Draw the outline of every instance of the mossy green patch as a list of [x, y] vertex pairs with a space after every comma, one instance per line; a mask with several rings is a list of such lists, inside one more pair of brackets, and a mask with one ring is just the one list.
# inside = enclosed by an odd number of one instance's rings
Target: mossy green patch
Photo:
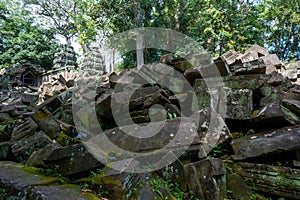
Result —
[[73, 138], [67, 135], [62, 131], [56, 138], [55, 140], [58, 141], [56, 142], [63, 146], [67, 146], [69, 145], [76, 144], [80, 143], [80, 140], [75, 138]]
[[80, 186], [75, 184], [65, 184], [63, 185], [60, 186], [64, 188], [76, 189], [80, 189]]
[[254, 110], [252, 114], [253, 117], [257, 116], [257, 114], [261, 111], [259, 110]]
[[263, 86], [263, 88], [262, 86], [260, 90], [261, 92], [264, 96], [270, 96], [272, 93], [272, 88], [269, 86]]
[[242, 137], [245, 135], [241, 132], [232, 132], [231, 134], [233, 138], [233, 139], [237, 139]]
[[42, 168], [38, 168], [31, 166], [25, 166], [21, 168], [23, 169], [23, 170], [29, 173], [37, 175], [42, 175], [41, 171], [44, 170]]
[[102, 200], [96, 196], [95, 195], [91, 193], [83, 192], [82, 194], [86, 197], [92, 200]]
[[300, 118], [292, 112], [287, 108], [283, 106], [281, 106], [281, 109], [288, 118], [294, 122], [299, 122], [300, 120]]
[[46, 175], [42, 174], [43, 169], [42, 168], [38, 168], [31, 166], [23, 166], [22, 169], [23, 170], [28, 173], [32, 174], [37, 175], [44, 180], [44, 182], [38, 185], [45, 185], [43, 186], [52, 185], [60, 185], [63, 181], [64, 183], [64, 178], [60, 177], [44, 176]]

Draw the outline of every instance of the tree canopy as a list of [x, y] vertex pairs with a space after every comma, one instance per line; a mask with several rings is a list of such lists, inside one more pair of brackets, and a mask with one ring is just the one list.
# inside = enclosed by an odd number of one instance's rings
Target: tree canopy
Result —
[[[17, 10], [12, 6], [16, 6], [15, 1], [0, 0], [1, 37], [1, 50], [0, 64], [18, 62], [26, 59], [38, 63], [50, 63], [39, 61], [47, 58], [51, 58], [50, 54], [53, 41], [53, 35], [58, 34], [64, 37], [69, 44], [72, 37], [79, 42], [84, 52], [98, 38], [104, 38], [120, 32], [139, 27], [158, 27], [169, 28], [185, 34], [193, 38], [214, 55], [217, 56], [231, 49], [242, 51], [254, 44], [262, 45], [279, 56], [281, 60], [300, 60], [299, 28], [300, 20], [300, 3], [296, 0], [287, 1], [283, 0], [163, 0], [156, 1], [142, 0], [63, 0], [22, 0], [27, 6], [38, 5], [38, 14], [49, 21], [47, 28], [34, 20], [30, 14], [19, 6]], [[145, 62], [154, 62], [164, 51], [150, 49], [143, 51]], [[135, 51], [122, 56], [127, 65], [135, 66]], [[35, 9], [27, 9], [33, 14]]]
[[[108, 19], [104, 25], [110, 30], [112, 34], [137, 27], [159, 27], [170, 28], [181, 32], [197, 40], [202, 46], [210, 51], [213, 55], [217, 56], [231, 49], [242, 51], [255, 44], [267, 47], [271, 53], [277, 53], [281, 60], [300, 60], [300, 54], [299, 30], [300, 22], [300, 3], [296, 0], [289, 1], [281, 0], [187, 0], [168, 0], [154, 1], [140, 0], [140, 4], [141, 14], [140, 18], [141, 22], [138, 25], [135, 20], [135, 0], [126, 1], [122, 0], [111, 1], [107, 0], [103, 0], [98, 3], [100, 8], [99, 12]], [[156, 57], [158, 51], [146, 50], [145, 56], [147, 59], [147, 51], [150, 52], [152, 58]]]
[[44, 28], [39, 24], [35, 24], [33, 19], [29, 12], [22, 8], [21, 4], [17, 2], [11, 1], [0, 1], [0, 66], [8, 66], [17, 63], [27, 63], [38, 64], [42, 67], [47, 68], [51, 67], [53, 58], [54, 50], [55, 52], [57, 44], [54, 38], [55, 30], [48, 28]]

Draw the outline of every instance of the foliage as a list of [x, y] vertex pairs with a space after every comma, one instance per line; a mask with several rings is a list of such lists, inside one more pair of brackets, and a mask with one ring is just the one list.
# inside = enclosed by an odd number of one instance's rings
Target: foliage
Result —
[[30, 6], [37, 5], [39, 9], [37, 14], [50, 20], [54, 26], [58, 34], [64, 37], [67, 43], [71, 45], [71, 39], [76, 36], [84, 52], [86, 51], [86, 49], [91, 42], [94, 41], [97, 34], [97, 30], [96, 25], [99, 17], [95, 8], [97, 8], [95, 4], [98, 0], [83, 0], [85, 1], [77, 0], [66, 0], [62, 1], [58, 0], [24, 0], [25, 4]]
[[[250, 46], [256, 44], [269, 48], [272, 53], [276, 53], [282, 60], [300, 60], [299, 26], [300, 28], [300, 3], [296, 0], [287, 1], [283, 0], [191, 0], [163, 0], [157, 1], [135, 0], [117, 0], [113, 1], [105, 0], [23, 0], [33, 12], [39, 10], [39, 16], [53, 22], [45, 26], [37, 21], [33, 24], [33, 20], [26, 11], [19, 6], [17, 9], [13, 8], [14, 1], [3, 0], [6, 2], [0, 4], [1, 35], [0, 40], [1, 44], [0, 49], [1, 54], [0, 59], [1, 64], [29, 61], [49, 65], [51, 48], [47, 45], [51, 43], [54, 34], [61, 34], [70, 44], [71, 38], [77, 38], [84, 52], [97, 40], [101, 43], [104, 38], [136, 27], [160, 27], [173, 29], [189, 36], [196, 40], [202, 46], [216, 56], [232, 49], [242, 52]], [[144, 49], [144, 63], [151, 63], [158, 60], [165, 51], [153, 49]], [[123, 63], [120, 68], [131, 68], [136, 66], [136, 52], [130, 52], [123, 56]], [[173, 45], [172, 37], [167, 45]], [[31, 9], [33, 5], [37, 5], [38, 9]], [[48, 29], [51, 24], [54, 29]]]
[[[229, 50], [234, 48], [237, 50], [243, 50], [252, 44], [256, 43], [262, 45], [261, 33], [261, 29], [259, 21], [261, 17], [260, 13], [262, 8], [258, 5], [255, 5], [253, 2], [247, 1], [248, 2], [235, 0], [231, 1], [226, 0], [216, 1], [217, 0], [209, 1], [202, 0], [204, 1], [189, 1], [187, 8], [189, 15], [185, 17], [196, 19], [189, 22], [187, 26], [187, 34], [197, 40], [202, 46], [210, 51], [215, 55], [219, 55]], [[196, 4], [200, 4], [197, 7]]]
[[[293, 0], [290, 2], [282, 0], [277, 0], [273, 1], [267, 0], [256, 1], [234, 0], [213, 0], [209, 1], [205, 0], [191, 0], [187, 1], [181, 0], [164, 0], [162, 1], [140, 1], [141, 5], [141, 21], [140, 25], [144, 27], [161, 27], [168, 28], [179, 31], [191, 37], [199, 42], [204, 48], [208, 50], [214, 55], [219, 55], [231, 49], [243, 51], [252, 45], [256, 44], [267, 47], [273, 52], [278, 54], [282, 60], [287, 59], [299, 59], [299, 27], [299, 1]], [[136, 27], [134, 9], [135, 1], [131, 0], [126, 2], [122, 0], [114, 1], [105, 0], [98, 3], [103, 9], [101, 14], [107, 20], [104, 24], [109, 35], [131, 29]], [[132, 66], [133, 61], [127, 61], [135, 57], [130, 53], [125, 60], [128, 66]], [[155, 58], [158, 52], [152, 51], [151, 56]]]
[[300, 60], [300, 38], [299, 34], [300, 28], [300, 2], [297, 0], [286, 1], [284, 0], [277, 0], [273, 1], [269, 0], [265, 0], [263, 4], [262, 4], [265, 9], [264, 12], [264, 26], [266, 27], [265, 34], [266, 37], [265, 42], [270, 48], [271, 52], [275, 53], [283, 60], [290, 60], [295, 59]]
[[179, 200], [188, 199], [192, 195], [190, 194], [185, 192], [180, 189], [178, 184], [173, 182], [170, 180], [165, 180], [161, 178], [157, 177], [157, 178], [150, 180], [150, 186], [152, 189], [160, 198], [165, 199], [164, 195], [161, 190], [163, 189], [163, 188], [168, 190], [175, 198]]
[[63, 175], [59, 173], [58, 170], [60, 166], [56, 165], [52, 168], [47, 168], [42, 171], [42, 173], [43, 173], [48, 176], [59, 177], [60, 177]]
[[45, 68], [52, 66], [53, 55], [56, 47], [56, 43], [54, 40], [54, 33], [52, 29], [48, 29], [35, 24], [32, 17], [30, 16], [28, 12], [23, 9], [20, 3], [6, 0], [0, 2], [0, 66], [7, 66], [12, 65], [18, 63], [31, 63], [40, 65]]

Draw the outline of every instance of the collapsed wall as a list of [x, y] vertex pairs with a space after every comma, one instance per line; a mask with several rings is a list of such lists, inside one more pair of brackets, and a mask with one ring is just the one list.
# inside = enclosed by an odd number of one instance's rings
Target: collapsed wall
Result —
[[[192, 191], [197, 198], [206, 199], [223, 199], [228, 197], [250, 199], [250, 193], [261, 192], [299, 200], [300, 134], [299, 130], [300, 116], [300, 86], [295, 83], [299, 78], [295, 69], [300, 67], [296, 62], [291, 69], [279, 61], [278, 57], [256, 44], [244, 53], [230, 51], [213, 60], [209, 54], [200, 52], [187, 55], [185, 58], [175, 58], [171, 53], [161, 57], [161, 62], [144, 66], [141, 70], [133, 70], [109, 73], [101, 76], [98, 81], [87, 79], [80, 81], [78, 75], [66, 80], [65, 76], [55, 76], [51, 77], [64, 89], [49, 85], [50, 92], [43, 94], [43, 102], [38, 106], [9, 104], [1, 107], [0, 116], [1, 129], [0, 134], [0, 159], [26, 163], [27, 165], [53, 169], [63, 177], [70, 177], [69, 183], [85, 183], [84, 180], [76, 180], [76, 177], [85, 176], [87, 172], [99, 168], [104, 170], [95, 185], [99, 186], [109, 177], [116, 181], [110, 195], [115, 198], [122, 198], [127, 195], [127, 199], [133, 198], [134, 194], [140, 197], [147, 194], [154, 198], [158, 194], [149, 189], [151, 180], [157, 177], [165, 178], [163, 168], [154, 172], [135, 175], [127, 172], [136, 162], [130, 160], [129, 164], [123, 162], [127, 155], [120, 153], [119, 149], [105, 149], [105, 159], [100, 161], [83, 142], [99, 142], [104, 135], [119, 148], [142, 155], [140, 161], [147, 160], [155, 163], [155, 159], [142, 153], [158, 152], [163, 155], [174, 151], [175, 161], [169, 163], [169, 167], [176, 170], [168, 172], [173, 181], [180, 183], [184, 192]], [[137, 124], [142, 127], [152, 126], [140, 133], [147, 136], [151, 133], [151, 129], [162, 127], [155, 136], [141, 139], [128, 134], [127, 130], [134, 132]], [[76, 84], [82, 84], [77, 103], [72, 96]], [[166, 151], [164, 147], [170, 143], [177, 134], [182, 134]], [[157, 79], [168, 85], [173, 85], [172, 90], [157, 83]], [[90, 102], [94, 110], [89, 110], [81, 102]], [[188, 145], [183, 155], [175, 153]], [[35, 194], [46, 188], [35, 188], [31, 191]], [[5, 168], [15, 168], [13, 163], [6, 163]], [[137, 192], [134, 187], [143, 182], [143, 186]], [[161, 192], [172, 198], [163, 188], [158, 188]], [[207, 83], [218, 83], [222, 83], [208, 88]], [[197, 114], [198, 124], [190, 119]], [[124, 98], [131, 90], [135, 91], [129, 98]], [[188, 85], [192, 87], [194, 95], [186, 89]], [[5, 186], [4, 179], [0, 173], [0, 183]], [[192, 66], [190, 61], [194, 59], [199, 65]], [[184, 136], [193, 136], [192, 141], [185, 143], [189, 138]], [[96, 179], [86, 179], [90, 185]], [[236, 182], [245, 192], [241, 194]], [[210, 69], [214, 66], [218, 69], [217, 73]], [[174, 70], [181, 76], [172, 76]], [[187, 109], [182, 107], [181, 103], [188, 105]], [[104, 166], [103, 162], [109, 162], [110, 166]], [[76, 129], [78, 124], [85, 129]], [[116, 171], [119, 165], [124, 170]], [[141, 86], [135, 83], [148, 83]], [[127, 108], [130, 115], [124, 114]], [[100, 125], [102, 132], [97, 132]], [[113, 109], [111, 105], [118, 105]]]

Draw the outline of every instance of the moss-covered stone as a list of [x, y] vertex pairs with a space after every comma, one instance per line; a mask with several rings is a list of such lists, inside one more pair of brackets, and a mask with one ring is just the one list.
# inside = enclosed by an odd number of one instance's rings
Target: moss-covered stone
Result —
[[58, 178], [49, 178], [42, 176], [38, 174], [38, 170], [25, 168], [22, 164], [15, 163], [7, 161], [1, 161], [0, 164], [0, 184], [1, 188], [6, 190], [8, 195], [13, 195], [20, 194], [21, 197], [25, 197], [23, 196], [31, 190], [29, 190], [32, 186], [39, 185], [49, 185], [54, 184], [58, 182]]
[[281, 106], [281, 109], [285, 115], [289, 120], [290, 121], [296, 124], [299, 122], [300, 122], [300, 116], [298, 116], [292, 112], [287, 108], [283, 106]]
[[231, 132], [232, 137], [233, 139], [237, 139], [244, 136], [245, 135], [241, 132]]
[[229, 195], [235, 199], [242, 200], [250, 200], [251, 191], [250, 189], [245, 182], [239, 175], [235, 174], [227, 174], [226, 179], [227, 192], [228, 191], [232, 191], [230, 192], [231, 194]]
[[11, 154], [11, 150], [9, 142], [3, 142], [1, 143], [0, 144], [0, 160], [6, 160], [8, 159], [10, 154]]
[[273, 166], [269, 165], [250, 163], [238, 163], [235, 168], [237, 173], [245, 180], [248, 185], [252, 186], [253, 189], [257, 191], [268, 193], [271, 195], [275, 195], [288, 198], [295, 199], [300, 199], [300, 170], [286, 167]]
[[76, 138], [73, 138], [69, 136], [62, 131], [56, 138], [55, 140], [58, 141], [56, 142], [63, 146], [66, 146], [80, 143], [80, 140]]

